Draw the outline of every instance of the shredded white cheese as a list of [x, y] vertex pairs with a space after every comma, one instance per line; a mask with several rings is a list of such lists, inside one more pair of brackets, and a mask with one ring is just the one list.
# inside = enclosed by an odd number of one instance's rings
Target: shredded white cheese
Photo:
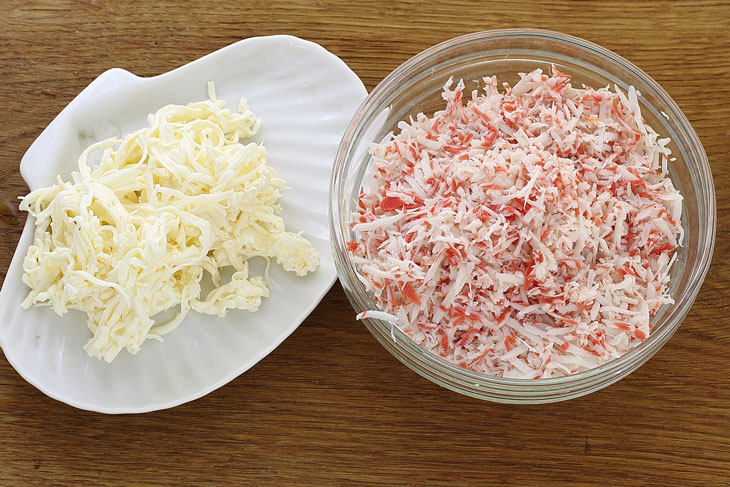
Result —
[[462, 101], [463, 82], [453, 89], [451, 80], [444, 86], [445, 109], [429, 117], [423, 114], [398, 125], [399, 132], [371, 149], [370, 184], [361, 191], [351, 225], [356, 238], [347, 245], [367, 290], [372, 293], [380, 310], [361, 313], [358, 318], [380, 318], [395, 324], [422, 347], [468, 369], [502, 377], [535, 378], [559, 376], [584, 371], [620, 356], [647, 338], [652, 328], [651, 318], [662, 304], [673, 302], [667, 292], [674, 249], [682, 243], [681, 196], [667, 176], [669, 139], [662, 139], [642, 119], [636, 90], [573, 88], [569, 76], [554, 69], [551, 77], [536, 69], [500, 93], [495, 77], [485, 78], [484, 93], [473, 92], [470, 101]]
[[[318, 256], [308, 241], [302, 235], [286, 232], [277, 202], [285, 183], [266, 162], [266, 149], [260, 144], [243, 142], [258, 131], [261, 122], [242, 99], [237, 113], [225, 108], [225, 102], [216, 98], [213, 83], [209, 84], [209, 100], [184, 106], [168, 105], [148, 117], [149, 126], [124, 137], [97, 142], [83, 152], [69, 182], [58, 177], [55, 185], [33, 191], [22, 200], [21, 208], [36, 217], [34, 242], [25, 256], [23, 281], [32, 289], [22, 305], [49, 304], [61, 316], [70, 308], [86, 312], [93, 336], [84, 347], [88, 354], [111, 362], [124, 347], [134, 355], [147, 338], [158, 338], [176, 328], [190, 310], [222, 316], [231, 308], [256, 311], [271, 289], [266, 277], [249, 275], [248, 259], [253, 257], [274, 258], [286, 270], [302, 276], [318, 267]], [[154, 315], [179, 305], [177, 316], [165, 323], [156, 323]], [[201, 282], [207, 272], [214, 288], [201, 298]], [[233, 267], [232, 279], [222, 284], [220, 269]], [[90, 154], [102, 152], [99, 164], [91, 165], [88, 161]]]

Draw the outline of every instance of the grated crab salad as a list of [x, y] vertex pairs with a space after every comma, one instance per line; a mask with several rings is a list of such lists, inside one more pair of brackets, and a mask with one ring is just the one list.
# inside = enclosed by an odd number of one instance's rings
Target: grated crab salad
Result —
[[463, 99], [464, 82], [447, 81], [442, 94], [447, 106], [430, 117], [423, 114], [398, 124], [398, 133], [371, 147], [370, 184], [360, 192], [350, 225], [355, 237], [347, 246], [362, 282], [379, 308], [359, 313], [358, 319], [370, 317], [389, 321], [423, 348], [465, 368], [498, 377], [534, 379], [569, 375], [595, 367], [621, 356], [647, 338], [653, 326], [651, 319], [662, 305], [673, 302], [668, 292], [669, 272], [683, 237], [681, 224], [682, 198], [667, 175], [671, 152], [666, 138], [662, 138], [642, 119], [636, 90], [631, 86], [628, 91], [572, 87], [571, 77], [553, 68], [549, 76], [538, 69], [524, 75], [513, 88], [505, 83], [499, 91], [496, 77], [485, 77], [483, 92], [473, 91], [469, 101]]

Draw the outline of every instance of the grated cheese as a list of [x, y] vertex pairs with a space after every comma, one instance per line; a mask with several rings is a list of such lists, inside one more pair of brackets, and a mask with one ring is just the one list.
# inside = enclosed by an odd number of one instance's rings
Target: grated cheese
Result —
[[681, 197], [667, 176], [669, 144], [642, 120], [636, 90], [573, 88], [569, 76], [553, 68], [550, 77], [537, 68], [500, 92], [495, 77], [484, 78], [484, 92], [473, 91], [470, 101], [462, 100], [464, 84], [448, 80], [443, 91], [446, 108], [429, 117], [423, 114], [398, 125], [399, 131], [371, 148], [370, 184], [361, 191], [351, 224], [356, 238], [347, 245], [366, 288], [373, 295], [379, 310], [362, 313], [357, 318], [380, 318], [393, 323], [425, 349], [463, 367], [499, 377], [534, 378], [561, 376], [589, 369], [621, 356], [647, 338], [653, 325], [650, 320], [660, 306], [673, 302], [667, 291], [674, 250], [682, 242]]
[[[88, 354], [111, 362], [123, 348], [135, 355], [147, 338], [157, 339], [177, 328], [190, 310], [224, 317], [229, 308], [256, 311], [271, 291], [267, 276], [250, 276], [248, 260], [253, 257], [274, 258], [284, 269], [302, 276], [316, 269], [319, 257], [303, 236], [286, 231], [277, 202], [285, 183], [266, 162], [266, 149], [260, 144], [242, 142], [256, 133], [262, 123], [249, 108], [245, 100], [241, 100], [238, 113], [225, 108], [225, 102], [216, 98], [214, 86], [209, 82], [209, 100], [183, 106], [169, 105], [148, 116], [149, 125], [123, 138], [101, 141], [85, 149], [69, 182], [58, 177], [55, 185], [35, 190], [24, 198], [20, 207], [36, 217], [34, 242], [23, 261], [24, 281], [31, 289], [22, 307], [47, 303], [61, 316], [70, 308], [86, 312], [93, 336], [84, 347]], [[177, 316], [165, 323], [157, 323], [154, 315], [178, 306]], [[203, 275], [209, 276], [214, 288], [201, 298]], [[229, 281], [222, 284], [220, 271], [230, 266], [234, 271]], [[99, 164], [89, 164], [90, 154], [102, 152]]]

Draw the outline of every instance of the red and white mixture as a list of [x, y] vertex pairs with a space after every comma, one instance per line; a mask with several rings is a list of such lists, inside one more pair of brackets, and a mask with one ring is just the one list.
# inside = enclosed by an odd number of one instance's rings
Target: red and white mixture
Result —
[[667, 293], [673, 250], [682, 242], [681, 212], [682, 198], [667, 176], [668, 139], [662, 139], [643, 121], [633, 86], [628, 92], [573, 88], [569, 76], [553, 69], [550, 77], [537, 68], [500, 94], [495, 77], [485, 78], [484, 94], [473, 92], [469, 101], [462, 100], [462, 81], [453, 90], [451, 79], [444, 87], [445, 110], [428, 117], [420, 113], [414, 121], [398, 123], [399, 132], [371, 149], [370, 186], [361, 192], [351, 226], [356, 238], [347, 245], [363, 281], [379, 308], [357, 316], [389, 320], [423, 348], [465, 368], [501, 377], [538, 378], [567, 375], [594, 367], [620, 356], [647, 338], [652, 327], [651, 318], [662, 304], [673, 302]]

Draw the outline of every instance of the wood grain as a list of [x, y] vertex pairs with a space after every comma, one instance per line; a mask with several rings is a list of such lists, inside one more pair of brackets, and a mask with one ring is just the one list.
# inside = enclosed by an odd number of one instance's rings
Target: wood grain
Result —
[[636, 373], [603, 391], [567, 403], [521, 407], [492, 404], [453, 394], [415, 375], [390, 356], [357, 322], [339, 285], [285, 343], [243, 376], [200, 400], [170, 410], [142, 415], [106, 416], [77, 410], [50, 399], [29, 385], [0, 356], [0, 486], [194, 485], [628, 485], [697, 486], [730, 485], [730, 342], [728, 284], [730, 277], [730, 103], [730, 4], [716, 1], [650, 2], [440, 2], [431, 6], [417, 1], [216, 1], [178, 2], [167, 0], [129, 2], [40, 0], [32, 2], [3, 0], [0, 34], [0, 107], [0, 271], [4, 277], [26, 217], [17, 210], [17, 197], [28, 191], [18, 172], [19, 160], [36, 136], [77, 93], [104, 70], [119, 66], [142, 76], [157, 75], [245, 37], [281, 33], [293, 34], [319, 43], [346, 61], [370, 89], [402, 61], [439, 41], [472, 31], [510, 27], [539, 27], [581, 36], [615, 51], [644, 69], [674, 97], [698, 132], [711, 162], [718, 194], [717, 244], [713, 266], [694, 307], [670, 343]]

